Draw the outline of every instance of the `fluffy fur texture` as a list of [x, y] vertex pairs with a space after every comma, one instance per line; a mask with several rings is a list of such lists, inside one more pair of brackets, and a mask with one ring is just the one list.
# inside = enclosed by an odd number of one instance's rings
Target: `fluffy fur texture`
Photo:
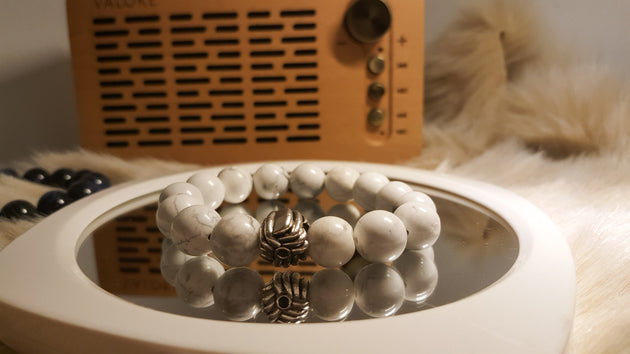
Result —
[[[407, 163], [412, 166], [431, 169], [497, 184], [524, 196], [551, 216], [563, 231], [573, 252], [577, 276], [577, 298], [573, 332], [567, 347], [569, 352], [582, 353], [605, 352], [612, 353], [627, 352], [630, 347], [630, 267], [630, 182], [630, 159], [626, 153], [630, 148], [630, 91], [627, 83], [618, 81], [601, 66], [580, 63], [551, 51], [558, 43], [543, 43], [537, 29], [535, 11], [513, 2], [493, 2], [474, 7], [464, 12], [427, 51], [424, 148], [423, 154]], [[124, 161], [114, 157], [79, 151], [66, 153], [36, 155], [33, 160], [16, 165], [23, 170], [36, 164], [51, 170], [60, 166], [95, 169], [107, 173], [116, 183], [195, 168], [198, 166], [155, 160]], [[0, 204], [18, 197], [33, 201], [42, 193], [42, 187], [4, 177], [0, 180]], [[0, 221], [0, 249], [30, 226], [29, 222], [13, 222]]]

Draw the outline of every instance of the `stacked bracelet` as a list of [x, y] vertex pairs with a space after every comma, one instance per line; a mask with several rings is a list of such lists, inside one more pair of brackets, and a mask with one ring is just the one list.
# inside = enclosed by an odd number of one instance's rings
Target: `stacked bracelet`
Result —
[[[391, 182], [386, 176], [375, 172], [359, 173], [347, 167], [336, 167], [327, 174], [313, 164], [302, 164], [290, 173], [273, 164], [264, 164], [251, 176], [243, 171], [233, 168], [224, 169], [216, 176], [206, 172], [197, 173], [184, 182], [175, 183], [166, 187], [160, 196], [156, 219], [159, 230], [184, 253], [195, 256], [211, 253], [228, 266], [247, 266], [259, 256], [277, 266], [289, 267], [306, 258], [307, 253], [316, 264], [326, 267], [338, 267], [348, 262], [356, 251], [369, 262], [391, 262], [400, 256], [404, 249], [423, 249], [434, 244], [440, 233], [440, 221], [433, 202], [426, 194], [413, 190], [403, 182]], [[296, 210], [284, 209], [271, 212], [261, 224], [249, 215], [229, 215], [223, 218], [215, 210], [224, 200], [235, 203], [244, 201], [253, 188], [263, 199], [276, 199], [290, 188], [299, 198], [315, 198], [325, 189], [334, 200], [346, 202], [353, 199], [368, 212], [359, 218], [354, 228], [346, 221], [330, 215], [313, 221], [307, 220]]]

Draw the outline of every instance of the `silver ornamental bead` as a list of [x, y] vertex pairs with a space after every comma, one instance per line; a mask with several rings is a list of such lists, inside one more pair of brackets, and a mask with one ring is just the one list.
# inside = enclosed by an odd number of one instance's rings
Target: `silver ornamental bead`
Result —
[[291, 265], [296, 265], [301, 260], [305, 260], [308, 243], [306, 236], [309, 225], [301, 213], [295, 210], [285, 208], [280, 210], [271, 212], [264, 220], [260, 228], [259, 234], [261, 257], [275, 266], [289, 267]]
[[262, 293], [262, 301], [263, 309], [267, 315], [270, 322], [279, 323], [300, 323], [306, 320], [309, 310], [308, 292], [309, 284], [307, 279], [301, 277], [298, 272], [289, 271], [285, 272], [276, 272], [272, 280], [264, 285]]

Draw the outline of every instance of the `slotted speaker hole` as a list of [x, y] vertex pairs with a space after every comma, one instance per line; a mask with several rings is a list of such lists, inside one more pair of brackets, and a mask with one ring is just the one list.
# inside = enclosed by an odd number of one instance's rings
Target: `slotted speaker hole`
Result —
[[[125, 15], [93, 17], [91, 48], [95, 54], [101, 92], [99, 108], [101, 124], [106, 124], [102, 132], [110, 138], [103, 144], [113, 148], [146, 148], [147, 153], [153, 148], [174, 146], [229, 145], [312, 142], [320, 141], [319, 103], [317, 79], [318, 58], [315, 9], [297, 7], [270, 11], [262, 9], [241, 12], [231, 11], [183, 11], [157, 15], [149, 9]], [[244, 136], [248, 129], [256, 133], [252, 138]], [[136, 271], [132, 261], [123, 266]], [[175, 100], [169, 108], [167, 98]], [[255, 124], [246, 124], [249, 119], [255, 120]], [[146, 272], [150, 268], [142, 267], [139, 271]], [[172, 90], [165, 85], [175, 85]]]

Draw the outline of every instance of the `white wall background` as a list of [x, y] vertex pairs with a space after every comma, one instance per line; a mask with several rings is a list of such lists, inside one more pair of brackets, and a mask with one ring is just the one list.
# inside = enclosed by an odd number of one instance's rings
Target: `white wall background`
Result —
[[[13, 160], [23, 158], [33, 152], [45, 149], [56, 150], [70, 149], [78, 145], [78, 138], [69, 49], [67, 36], [64, 0], [0, 0], [0, 167]], [[630, 0], [530, 0], [542, 9], [542, 16], [545, 24], [556, 37], [575, 47], [582, 55], [609, 65], [621, 75], [630, 75]], [[470, 0], [426, 0], [426, 38], [431, 41]]]

